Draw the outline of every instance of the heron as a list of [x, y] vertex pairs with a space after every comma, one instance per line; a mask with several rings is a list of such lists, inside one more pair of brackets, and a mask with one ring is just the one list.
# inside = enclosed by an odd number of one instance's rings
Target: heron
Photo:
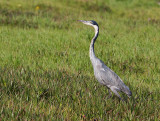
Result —
[[96, 21], [91, 20], [87, 21], [83, 20], [78, 20], [78, 21], [83, 23], [84, 24], [94, 27], [95, 31], [95, 34], [91, 41], [90, 46], [89, 52], [90, 60], [92, 64], [94, 71], [95, 78], [99, 81], [99, 83], [107, 87], [108, 88], [109, 96], [110, 97], [112, 96], [111, 91], [117, 96], [118, 96], [120, 100], [123, 100], [119, 94], [118, 92], [122, 92], [126, 94], [129, 98], [132, 96], [132, 92], [130, 90], [128, 86], [126, 86], [122, 80], [117, 74], [104, 64], [104, 62], [95, 56], [94, 48], [94, 44], [99, 34], [99, 27]]

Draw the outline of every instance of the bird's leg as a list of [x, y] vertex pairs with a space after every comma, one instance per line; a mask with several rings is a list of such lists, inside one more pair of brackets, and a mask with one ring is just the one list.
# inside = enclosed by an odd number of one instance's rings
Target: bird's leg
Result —
[[107, 96], [107, 100], [108, 99], [111, 98], [112, 94], [109, 88], [108, 89], [109, 95], [108, 97], [106, 94], [104, 97], [105, 100], [106, 98], [106, 96]]
[[99, 89], [101, 85], [96, 86], [98, 87], [94, 86], [96, 92], [97, 90], [98, 89]]
[[115, 89], [116, 88], [111, 88], [113, 87], [109, 88], [115, 93], [115, 95], [119, 97], [119, 99], [123, 101], [123, 100]]
[[111, 98], [112, 94], [109, 88], [108, 89], [109, 94], [108, 99]]

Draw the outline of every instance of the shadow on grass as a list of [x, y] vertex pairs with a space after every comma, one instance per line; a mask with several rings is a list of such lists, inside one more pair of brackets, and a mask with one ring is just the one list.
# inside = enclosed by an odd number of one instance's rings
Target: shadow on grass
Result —
[[20, 10], [10, 10], [3, 8], [1, 8], [0, 11], [0, 13], [3, 17], [0, 18], [0, 25], [4, 25], [17, 26], [23, 28], [33, 28], [37, 29], [38, 27], [38, 23], [36, 22], [31, 21], [27, 20], [28, 17], [32, 17], [35, 16], [35, 13], [31, 12], [23, 12]]
[[[10, 10], [6, 8], [1, 8], [0, 11], [1, 16], [0, 19], [0, 25], [8, 25], [13, 27], [26, 28], [30, 28], [37, 29], [41, 26], [54, 28], [63, 29], [67, 29], [69, 28], [68, 25], [64, 24], [64, 22], [61, 23], [61, 21], [66, 20], [63, 18], [67, 17], [64, 15], [60, 15], [59, 10], [60, 9], [56, 7], [46, 6], [41, 4], [37, 5], [41, 7], [42, 8], [38, 11], [33, 11], [35, 10], [27, 11], [19, 9], [14, 10]], [[43, 21], [40, 21], [44, 19], [45, 18], [49, 18], [50, 22], [46, 23], [48, 22], [44, 23]]]

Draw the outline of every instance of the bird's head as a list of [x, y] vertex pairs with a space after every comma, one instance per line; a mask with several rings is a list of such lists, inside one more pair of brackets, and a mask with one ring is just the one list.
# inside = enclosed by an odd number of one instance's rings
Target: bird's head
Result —
[[92, 20], [88, 21], [82, 20], [78, 20], [78, 21], [83, 23], [84, 24], [94, 27], [96, 33], [99, 32], [99, 28], [97, 22]]
[[96, 21], [91, 20], [87, 21], [83, 20], [78, 20], [78, 21], [83, 23], [84, 24], [92, 26], [98, 26], [98, 23], [97, 25]]

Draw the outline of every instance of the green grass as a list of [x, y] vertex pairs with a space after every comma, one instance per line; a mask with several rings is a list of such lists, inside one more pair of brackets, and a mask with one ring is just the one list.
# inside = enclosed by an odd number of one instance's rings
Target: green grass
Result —
[[[112, 120], [160, 120], [160, 48], [159, 49], [160, 41], [160, 5], [158, 5], [159, 0], [107, 0], [98, 0], [94, 1], [90, 0], [37, 0], [38, 1], [30, 0], [6, 0], [8, 1], [0, 0], [0, 120]], [[128, 101], [125, 103], [121, 102], [114, 94], [110, 99], [107, 99], [108, 91], [106, 87], [100, 85], [94, 77], [93, 70], [89, 57], [89, 47], [90, 41], [94, 34], [94, 29], [76, 21], [80, 19], [85, 20], [95, 20], [99, 24], [100, 30], [100, 34], [95, 44], [95, 52], [97, 56], [104, 61], [106, 65], [116, 72], [129, 87], [133, 94], [131, 100], [122, 94]], [[35, 9], [38, 5], [39, 9]]]

